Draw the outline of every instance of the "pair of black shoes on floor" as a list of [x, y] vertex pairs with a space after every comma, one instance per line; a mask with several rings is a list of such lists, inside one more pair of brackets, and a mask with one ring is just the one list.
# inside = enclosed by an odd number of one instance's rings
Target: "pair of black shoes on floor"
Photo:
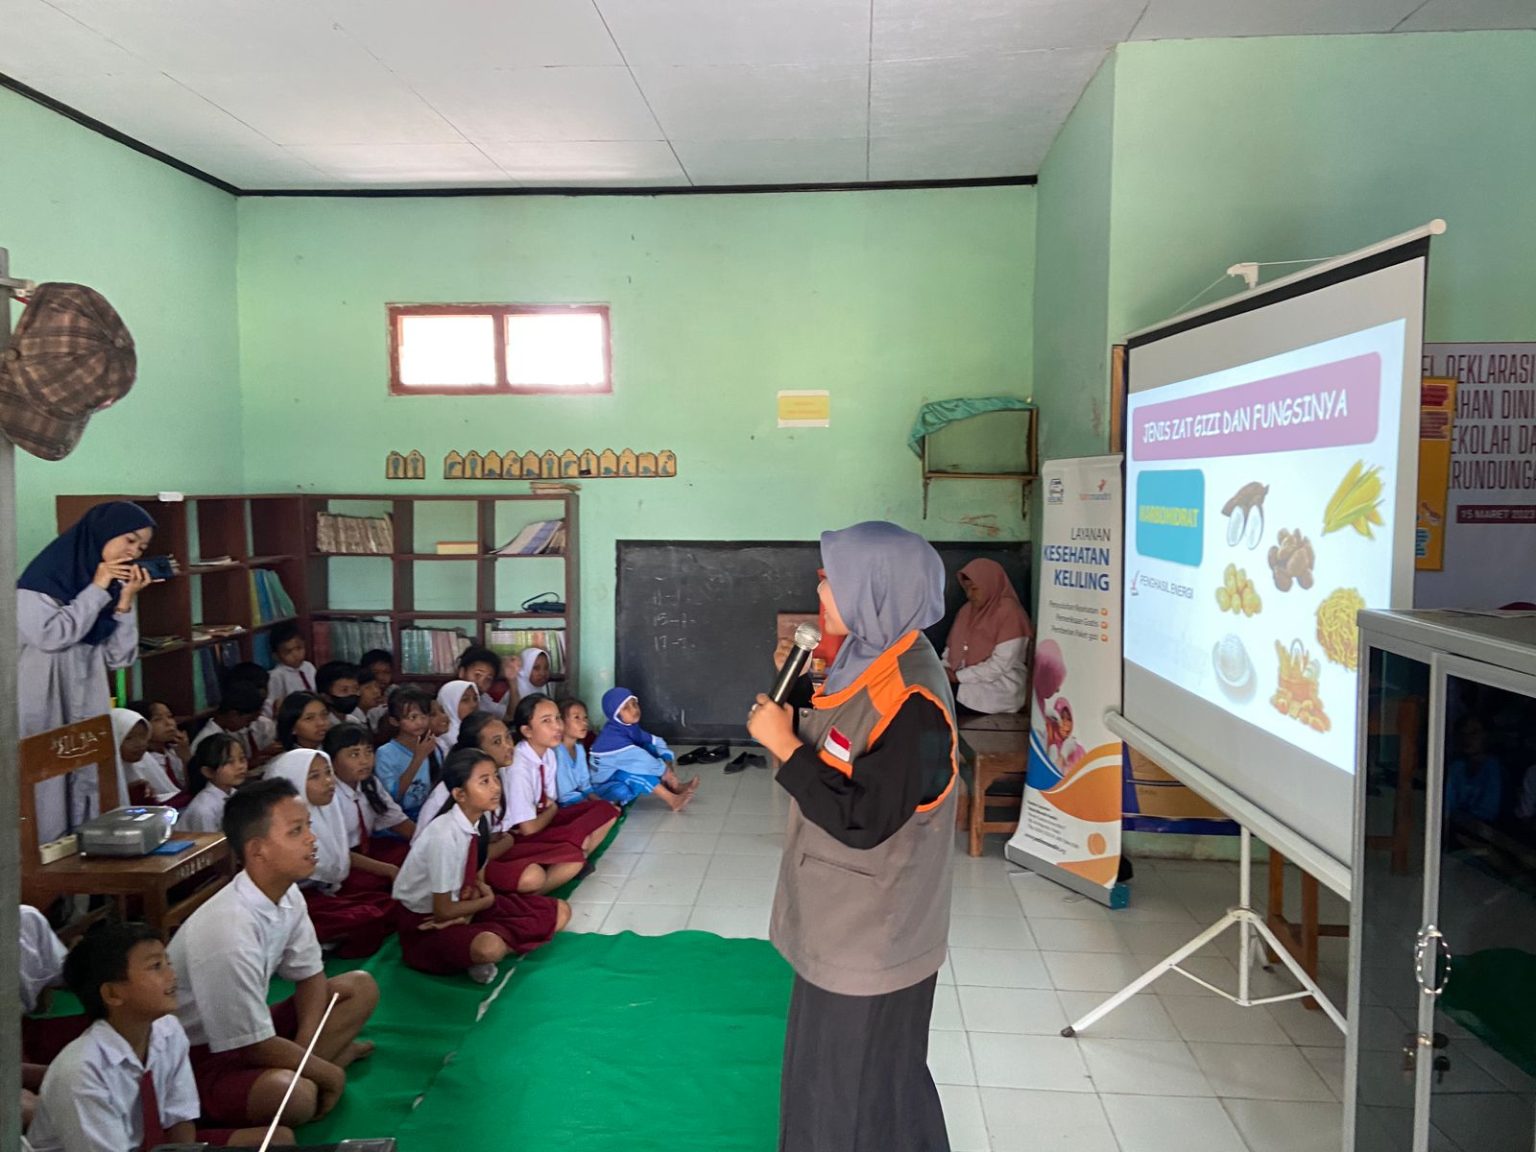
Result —
[[751, 752], [743, 752], [725, 766], [723, 770], [726, 774], [734, 774], [742, 771], [749, 767], [766, 767], [766, 760], [762, 755]]
[[701, 746], [676, 758], [676, 764], [682, 766], [701, 764], [716, 763], [725, 760], [729, 756], [730, 750], [728, 745], [722, 744], [715, 746]]

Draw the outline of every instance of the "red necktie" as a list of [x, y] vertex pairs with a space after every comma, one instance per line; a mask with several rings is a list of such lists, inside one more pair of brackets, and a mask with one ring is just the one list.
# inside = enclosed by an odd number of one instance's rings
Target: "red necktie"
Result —
[[141, 1079], [140, 1093], [142, 1108], [142, 1121], [144, 1136], [142, 1146], [143, 1152], [147, 1152], [167, 1142], [165, 1129], [162, 1124], [156, 1091], [151, 1071], [146, 1068]]
[[313, 692], [314, 690], [310, 679], [301, 666], [298, 670], [300, 677], [306, 691]]
[[359, 833], [360, 837], [358, 847], [359, 852], [366, 855], [370, 840], [370, 834], [364, 815], [360, 797], [354, 791], [354, 802], [356, 807]]
[[479, 882], [478, 845], [478, 835], [474, 835], [468, 840], [464, 880], [464, 888], [472, 893], [476, 891]]

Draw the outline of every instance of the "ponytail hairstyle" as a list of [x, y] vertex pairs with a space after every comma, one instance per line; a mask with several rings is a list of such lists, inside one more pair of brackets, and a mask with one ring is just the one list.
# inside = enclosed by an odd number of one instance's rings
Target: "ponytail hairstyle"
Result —
[[202, 740], [193, 753], [187, 771], [186, 790], [190, 796], [196, 796], [212, 779], [205, 771], [215, 773], [231, 759], [233, 749], [242, 746], [235, 736], [225, 733], [218, 733]]
[[[477, 748], [456, 748], [448, 757], [442, 770], [441, 781], [447, 793], [443, 805], [429, 819], [434, 820], [451, 811], [457, 803], [453, 796], [454, 789], [463, 789], [476, 767], [483, 762], [495, 764], [491, 757]], [[491, 833], [489, 813], [482, 814], [477, 824], [477, 867], [482, 867], [488, 856]]]
[[477, 711], [461, 722], [458, 739], [453, 750], [455, 752], [466, 749], [479, 749], [479, 741], [484, 728], [493, 721], [501, 721], [502, 718], [488, 712]]
[[276, 726], [278, 740], [284, 750], [293, 750], [297, 748], [294, 732], [294, 727], [305, 709], [311, 702], [324, 702], [321, 697], [311, 692], [298, 691], [288, 694], [284, 699], [276, 714]]
[[521, 731], [524, 726], [531, 725], [537, 707], [544, 702], [554, 702], [552, 697], [543, 693], [533, 693], [519, 700], [510, 722], [511, 732], [514, 743], [521, 743], [526, 740]]
[[[372, 736], [364, 727], [354, 722], [344, 722], [331, 728], [327, 733], [322, 743], [322, 749], [334, 764], [337, 756], [344, 749], [357, 746], [373, 747]], [[376, 776], [371, 773], [357, 785], [375, 815], [385, 815], [389, 807], [379, 789]]]

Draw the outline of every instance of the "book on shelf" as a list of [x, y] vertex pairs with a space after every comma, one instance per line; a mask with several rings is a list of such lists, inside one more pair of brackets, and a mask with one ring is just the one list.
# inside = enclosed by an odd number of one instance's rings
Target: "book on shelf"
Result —
[[183, 638], [177, 635], [159, 636], [149, 636], [141, 635], [139, 641], [139, 648], [141, 653], [163, 650], [183, 642]]
[[198, 643], [242, 634], [246, 629], [240, 624], [194, 623], [192, 627], [192, 639], [194, 643]]
[[215, 706], [222, 697], [222, 676], [225, 669], [239, 662], [240, 658], [238, 643], [232, 640], [195, 651], [194, 696], [194, 711], [203, 712]]
[[238, 563], [233, 557], [226, 555], [198, 559], [192, 562], [194, 566], [207, 567], [222, 567], [233, 566]]
[[564, 520], [557, 519], [533, 522], [526, 526], [504, 546], [496, 550], [495, 554], [507, 556], [564, 555], [566, 543], [566, 532]]
[[413, 627], [401, 629], [401, 669], [403, 673], [421, 675], [448, 675], [455, 671], [459, 655], [472, 644], [470, 638], [462, 629]]
[[264, 624], [296, 615], [295, 605], [285, 589], [277, 572], [267, 569], [254, 569], [249, 572], [252, 618], [258, 624]]
[[480, 545], [478, 541], [470, 541], [437, 541], [435, 547], [435, 555], [480, 555]]
[[346, 516], [327, 512], [316, 512], [316, 550], [323, 553], [341, 555], [386, 555], [394, 552], [394, 535], [392, 517], [388, 515], [373, 517]]
[[565, 675], [567, 667], [566, 631], [562, 628], [544, 629], [514, 628], [494, 626], [487, 630], [486, 647], [502, 655], [517, 655], [527, 648], [538, 648], [545, 651], [549, 660], [551, 676]]
[[387, 620], [364, 620], [316, 620], [312, 626], [312, 659], [318, 665], [334, 660], [343, 660], [354, 663], [358, 662], [364, 653], [374, 649], [393, 650], [392, 627]]

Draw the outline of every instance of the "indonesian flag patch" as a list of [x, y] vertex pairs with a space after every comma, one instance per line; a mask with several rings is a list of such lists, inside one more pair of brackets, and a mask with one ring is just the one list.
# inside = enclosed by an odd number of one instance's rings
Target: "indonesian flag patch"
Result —
[[828, 733], [824, 741], [823, 750], [830, 755], [846, 764], [851, 762], [851, 741], [834, 726]]

